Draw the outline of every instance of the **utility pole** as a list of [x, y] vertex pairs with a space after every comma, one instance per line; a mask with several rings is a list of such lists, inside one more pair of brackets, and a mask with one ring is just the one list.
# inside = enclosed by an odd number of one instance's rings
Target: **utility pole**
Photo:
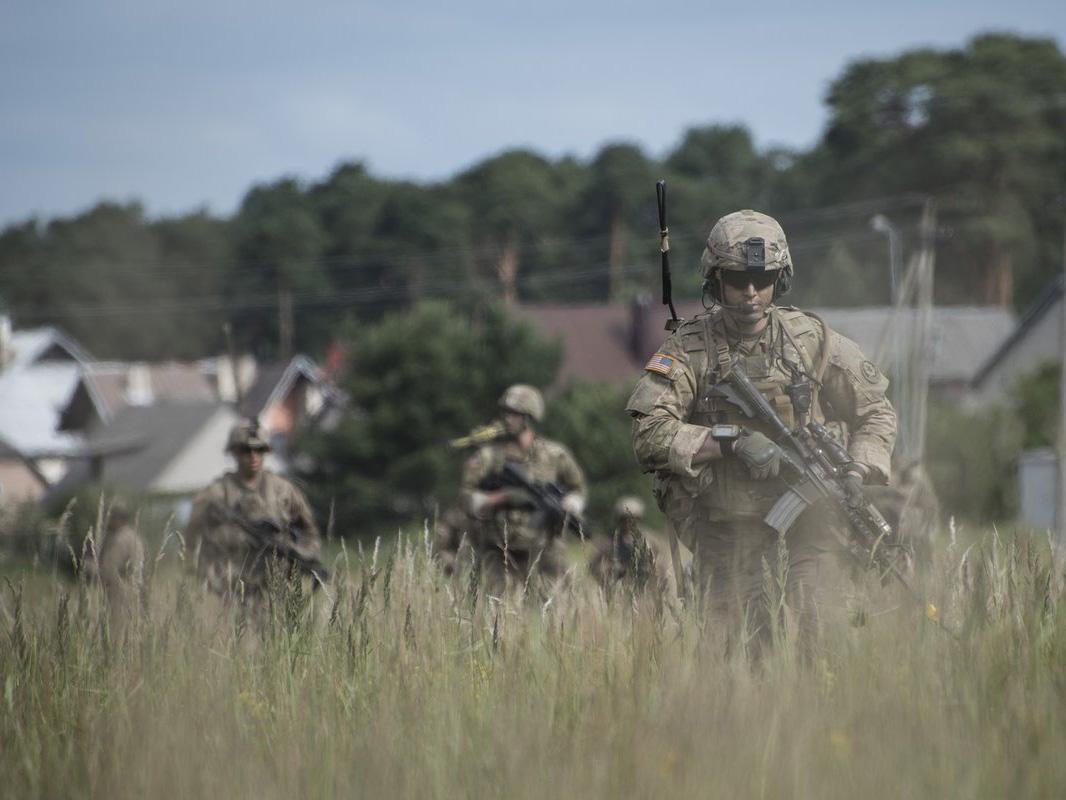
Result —
[[1061, 560], [1063, 549], [1066, 544], [1066, 469], [1064, 465], [1066, 461], [1066, 232], [1064, 232], [1063, 247], [1063, 293], [1060, 299], [1061, 306], [1060, 317], [1060, 342], [1059, 351], [1060, 369], [1059, 402], [1060, 412], [1057, 437], [1057, 472], [1056, 513], [1055, 517], [1057, 538], [1055, 548], [1059, 555], [1061, 575]]
[[921, 223], [921, 249], [917, 279], [917, 308], [916, 333], [912, 352], [913, 380], [911, 388], [910, 425], [906, 454], [912, 463], [924, 460], [925, 440], [931, 359], [934, 354], [932, 344], [932, 321], [936, 234], [936, 212], [935, 201], [929, 197], [925, 203]]

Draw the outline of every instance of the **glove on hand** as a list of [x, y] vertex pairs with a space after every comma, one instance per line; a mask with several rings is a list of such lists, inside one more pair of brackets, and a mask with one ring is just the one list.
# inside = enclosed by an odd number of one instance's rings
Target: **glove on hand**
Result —
[[746, 431], [733, 442], [732, 453], [747, 466], [753, 479], [758, 480], [765, 480], [779, 475], [782, 451], [775, 443], [762, 433], [755, 431]]
[[862, 505], [864, 501], [864, 497], [862, 492], [862, 488], [864, 481], [864, 475], [858, 469], [849, 469], [845, 474], [843, 481], [847, 502], [850, 507], [856, 508]]
[[504, 499], [503, 504], [504, 508], [517, 509], [533, 509], [536, 505], [535, 499], [529, 491], [521, 487], [506, 487], [502, 490]]

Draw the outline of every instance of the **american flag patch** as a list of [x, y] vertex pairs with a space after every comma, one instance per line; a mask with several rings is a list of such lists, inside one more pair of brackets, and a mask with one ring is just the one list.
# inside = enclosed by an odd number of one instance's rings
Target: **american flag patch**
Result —
[[655, 353], [649, 360], [645, 367], [646, 370], [664, 375], [668, 375], [673, 367], [675, 360], [674, 358], [661, 353]]

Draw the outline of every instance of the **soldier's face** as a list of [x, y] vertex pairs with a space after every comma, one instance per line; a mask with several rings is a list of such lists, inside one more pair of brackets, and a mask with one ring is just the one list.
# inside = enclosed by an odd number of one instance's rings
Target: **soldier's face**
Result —
[[248, 478], [255, 477], [261, 472], [263, 464], [263, 450], [247, 448], [242, 448], [235, 451], [235, 456], [237, 461], [238, 471], [242, 477]]
[[758, 273], [728, 272], [722, 273], [722, 295], [726, 307], [725, 312], [738, 321], [750, 324], [757, 322], [764, 317], [773, 299], [776, 272], [769, 271]]
[[523, 431], [528, 427], [526, 418], [523, 414], [510, 411], [504, 411], [502, 417], [503, 424], [508, 433], [513, 436], [517, 435]]

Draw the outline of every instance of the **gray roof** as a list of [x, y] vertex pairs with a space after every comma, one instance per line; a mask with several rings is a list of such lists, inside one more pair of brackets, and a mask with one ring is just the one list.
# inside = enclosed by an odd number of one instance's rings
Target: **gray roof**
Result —
[[[930, 378], [935, 382], [969, 381], [1015, 329], [1015, 316], [1010, 310], [998, 307], [939, 306], [933, 308], [931, 314], [932, 342]], [[831, 328], [856, 342], [868, 357], [876, 361], [883, 371], [889, 372], [897, 357], [897, 344], [904, 358], [910, 352], [912, 339], [918, 328], [918, 311], [903, 308], [898, 317], [892, 307], [869, 308], [848, 308], [814, 309], [815, 313], [822, 315]], [[895, 328], [899, 333], [898, 343], [892, 336], [892, 320], [897, 320]]]
[[55, 491], [63, 491], [88, 480], [91, 472], [91, 458], [102, 458], [102, 482], [137, 490], [147, 490], [201, 429], [219, 412], [227, 408], [220, 402], [163, 404], [148, 406], [128, 406], [120, 410], [108, 424], [101, 426], [88, 436], [81, 454], [86, 457], [75, 465], [57, 487]]
[[1048, 312], [1053, 309], [1064, 293], [1064, 277], [1060, 275], [1049, 284], [1027, 308], [1015, 329], [990, 355], [975, 373], [973, 383], [977, 387], [995, 370], [1026, 337]]

